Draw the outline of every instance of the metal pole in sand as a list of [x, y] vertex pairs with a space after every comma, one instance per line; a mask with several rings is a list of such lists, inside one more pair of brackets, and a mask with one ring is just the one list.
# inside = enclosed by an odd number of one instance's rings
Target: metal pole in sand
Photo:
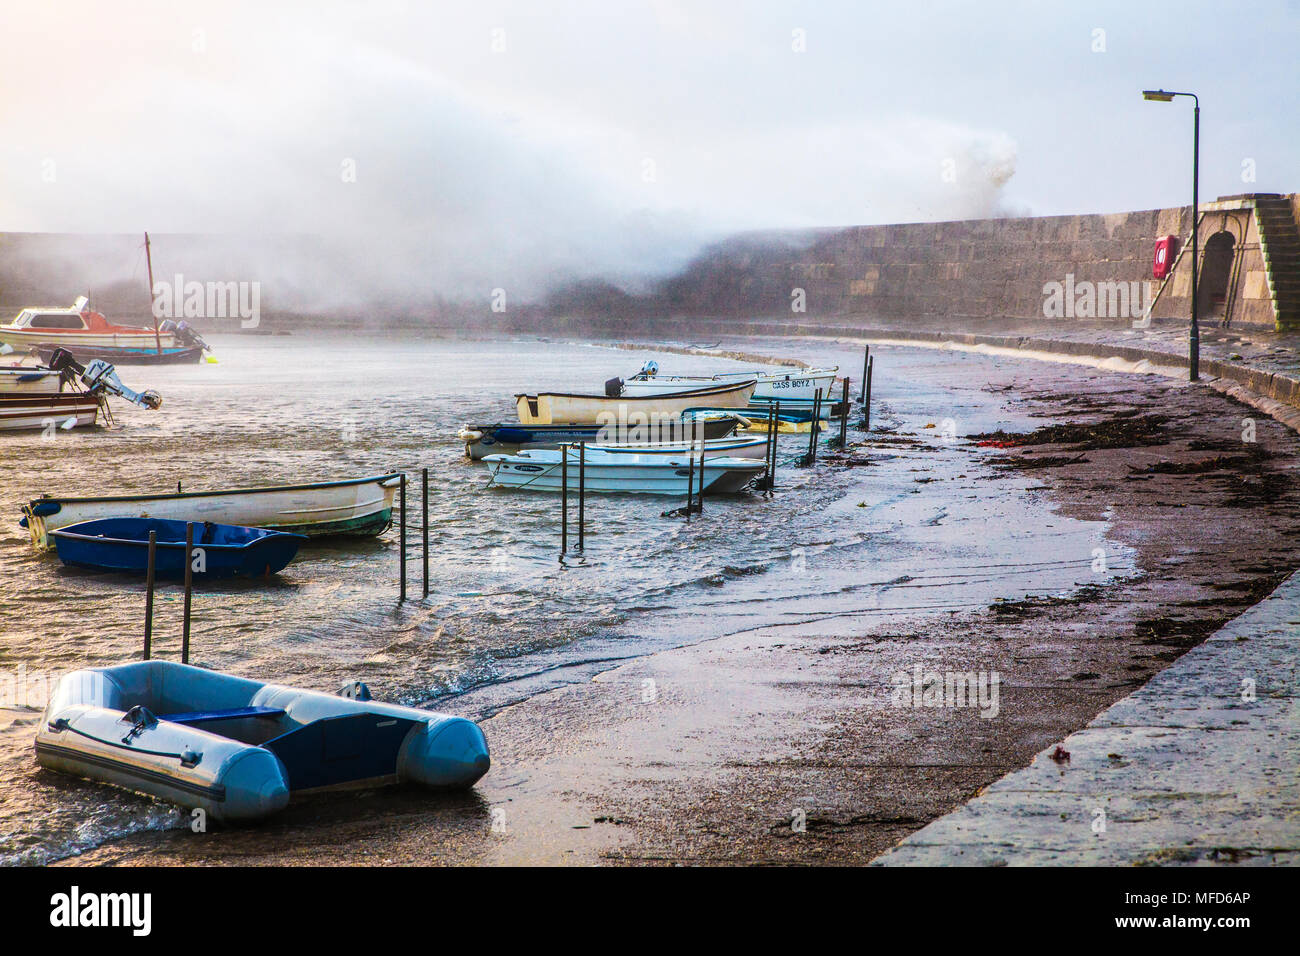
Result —
[[400, 591], [399, 603], [406, 601], [406, 591], [407, 577], [406, 573], [407, 527], [407, 506], [406, 489], [407, 481], [405, 472], [402, 472], [400, 482], [400, 546], [399, 557]]
[[183, 664], [188, 664], [189, 660], [191, 621], [193, 567], [193, 550], [194, 526], [192, 522], [187, 522], [186, 534], [184, 584], [183, 623], [182, 648], [181, 660]]
[[872, 382], [874, 367], [874, 358], [870, 358], [867, 368], [864, 392], [863, 411], [864, 409], [863, 428], [864, 431], [870, 431], [870, 410]]
[[697, 490], [696, 507], [696, 512], [702, 514], [703, 510], [703, 499], [705, 483], [705, 475], [704, 471], [705, 463], [705, 441], [703, 435], [703, 430], [702, 423], [697, 423], [697, 429], [699, 433], [699, 482]]
[[560, 448], [562, 456], [561, 468], [562, 478], [562, 544], [561, 555], [567, 554], [568, 516], [568, 462], [569, 446], [561, 443]]
[[861, 397], [861, 401], [864, 406], [868, 404], [869, 398], [869, 388], [868, 367], [870, 359], [870, 345], [866, 344], [864, 351], [863, 391]]
[[579, 499], [578, 522], [578, 551], [585, 551], [585, 448], [586, 442], [579, 442]]
[[422, 526], [423, 548], [423, 596], [427, 599], [429, 592], [429, 507], [428, 484], [428, 468], [424, 467], [422, 471]]
[[778, 443], [780, 431], [780, 409], [781, 405], [780, 401], [775, 401], [773, 408], [773, 421], [774, 419], [772, 438], [770, 453], [771, 453], [771, 478], [769, 486], [769, 492], [774, 492], [775, 486], [775, 477], [777, 462]]
[[805, 466], [815, 465], [816, 451], [816, 442], [821, 412], [822, 389], [818, 388], [815, 393], [809, 435], [809, 445], [804, 462]]
[[156, 546], [156, 531], [149, 531], [148, 546], [146, 585], [146, 604], [144, 637], [143, 660], [151, 659], [153, 613], [155, 578]]
[[694, 471], [694, 462], [693, 449], [692, 445], [688, 442], [688, 481], [687, 488], [686, 519], [688, 523], [693, 510]]
[[849, 381], [847, 375], [843, 380], [842, 403], [842, 414], [840, 423], [839, 446], [842, 450], [846, 445], [846, 434], [847, 422], [849, 411]]

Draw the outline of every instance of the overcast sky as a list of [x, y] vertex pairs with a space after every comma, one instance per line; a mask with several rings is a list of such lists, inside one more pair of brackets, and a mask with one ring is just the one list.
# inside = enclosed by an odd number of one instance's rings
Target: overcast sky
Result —
[[1143, 209], [1190, 201], [1191, 102], [1145, 103], [1139, 90], [1153, 86], [1198, 92], [1203, 105], [1201, 195], [1300, 190], [1300, 2], [928, 2], [494, 2], [187, 0], [43, 0], [0, 8], [0, 231], [312, 232], [359, 242], [382, 236], [383, 281], [419, 266], [452, 293], [497, 283], [503, 273], [530, 290], [571, 273], [631, 276], [673, 269], [708, 239], [739, 229]]

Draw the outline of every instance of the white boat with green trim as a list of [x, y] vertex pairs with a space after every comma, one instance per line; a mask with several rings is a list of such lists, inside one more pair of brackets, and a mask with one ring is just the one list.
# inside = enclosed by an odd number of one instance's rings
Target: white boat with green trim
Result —
[[69, 497], [41, 496], [24, 506], [21, 525], [27, 529], [34, 545], [43, 550], [53, 547], [48, 532], [84, 521], [115, 517], [144, 517], [247, 526], [302, 534], [310, 537], [345, 536], [371, 536], [383, 533], [392, 523], [393, 499], [402, 479], [400, 473], [372, 477], [306, 484], [155, 494], [95, 497]]
[[[565, 481], [563, 454], [568, 453], [567, 481], [570, 492], [578, 491], [580, 477], [586, 492], [614, 492], [686, 496], [689, 482], [701, 483], [699, 453], [691, 457], [684, 453], [668, 455], [588, 450], [583, 461], [577, 448], [568, 446], [560, 449], [536, 449], [514, 455], [494, 455], [486, 457], [492, 485], [543, 491], [560, 491]], [[740, 492], [767, 467], [765, 462], [754, 458], [710, 457], [706, 454], [703, 463], [703, 491], [708, 494]]]

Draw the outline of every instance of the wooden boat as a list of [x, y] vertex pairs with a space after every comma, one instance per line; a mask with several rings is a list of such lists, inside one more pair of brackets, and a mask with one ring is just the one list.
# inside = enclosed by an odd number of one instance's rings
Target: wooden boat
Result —
[[48, 533], [83, 521], [112, 517], [153, 517], [198, 522], [207, 521], [290, 532], [315, 537], [340, 535], [365, 536], [379, 535], [392, 524], [393, 499], [402, 477], [396, 473], [372, 477], [319, 483], [145, 495], [93, 497], [40, 497], [24, 505], [21, 526], [26, 527], [34, 545], [43, 550], [52, 546]]
[[697, 428], [702, 429], [705, 440], [723, 439], [731, 435], [745, 420], [726, 411], [719, 411], [716, 415], [701, 417], [698, 422], [679, 419], [631, 428], [621, 431], [596, 425], [529, 425], [504, 423], [464, 426], [456, 436], [464, 443], [466, 457], [476, 462], [491, 454], [511, 454], [536, 448], [557, 448], [560, 444], [584, 442], [593, 443], [616, 440], [651, 442], [682, 442], [697, 435]]
[[[690, 475], [698, 483], [701, 465], [697, 456], [693, 467], [685, 454], [671, 456], [589, 450], [586, 455], [583, 483], [587, 492], [633, 493], [686, 496]], [[576, 491], [579, 480], [579, 452], [575, 447], [555, 450], [541, 449], [510, 455], [494, 455], [486, 457], [491, 477], [490, 485], [558, 492], [563, 486], [563, 455], [567, 454], [569, 488]], [[740, 491], [765, 470], [766, 462], [749, 458], [707, 457], [703, 463], [703, 488], [706, 493], [724, 493]]]
[[36, 761], [45, 769], [118, 786], [190, 808], [202, 808], [214, 821], [255, 821], [283, 809], [293, 797], [307, 793], [406, 782], [437, 789], [470, 788], [491, 767], [487, 742], [479, 726], [466, 719], [372, 700], [363, 682], [349, 682], [335, 695], [266, 683], [169, 661], [152, 660], [72, 672], [61, 679], [47, 703], [35, 740]]
[[648, 362], [637, 375], [622, 382], [622, 396], [638, 396], [662, 394], [679, 390], [754, 379], [757, 384], [751, 400], [813, 400], [819, 388], [824, 401], [829, 398], [839, 367], [810, 369], [790, 368], [773, 371], [749, 370], [734, 372], [722, 372], [709, 376], [676, 375], [672, 376], [659, 375], [657, 363]]
[[54, 427], [64, 430], [92, 425], [96, 422], [101, 408], [101, 398], [95, 395], [84, 393], [62, 393], [45, 395], [0, 396], [0, 430], [41, 429]]
[[[183, 577], [185, 570], [185, 553], [188, 522], [153, 518], [104, 518], [78, 523], [50, 532], [60, 560], [67, 565], [109, 572], [145, 574], [148, 566], [148, 542], [151, 531], [155, 534], [155, 573], [160, 577]], [[281, 571], [294, 557], [306, 536], [256, 528], [204, 522], [194, 524], [194, 573], [195, 578], [268, 577]]]
[[188, 323], [165, 321], [155, 329], [112, 324], [103, 315], [88, 308], [86, 297], [82, 296], [70, 307], [27, 308], [22, 310], [10, 323], [0, 324], [0, 343], [46, 356], [55, 349], [63, 348], [80, 362], [102, 359], [119, 364], [198, 361], [206, 345]]
[[658, 395], [636, 396], [606, 396], [559, 393], [516, 394], [517, 409], [520, 422], [527, 425], [591, 424], [613, 427], [680, 420], [684, 412], [701, 407], [720, 409], [744, 409], [748, 404], [757, 383], [753, 379], [732, 383], [722, 383]]

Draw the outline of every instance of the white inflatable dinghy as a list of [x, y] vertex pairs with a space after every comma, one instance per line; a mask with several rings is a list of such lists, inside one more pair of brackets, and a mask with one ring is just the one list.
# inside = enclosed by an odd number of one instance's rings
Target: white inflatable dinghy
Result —
[[49, 700], [35, 743], [37, 761], [45, 768], [132, 789], [190, 808], [201, 808], [218, 821], [245, 821], [265, 817], [285, 807], [293, 794], [330, 789], [411, 782], [434, 788], [469, 788], [488, 771], [491, 759], [481, 728], [467, 719], [372, 701], [363, 683], [346, 684], [338, 696], [259, 682], [169, 661], [153, 660], [66, 674]]

